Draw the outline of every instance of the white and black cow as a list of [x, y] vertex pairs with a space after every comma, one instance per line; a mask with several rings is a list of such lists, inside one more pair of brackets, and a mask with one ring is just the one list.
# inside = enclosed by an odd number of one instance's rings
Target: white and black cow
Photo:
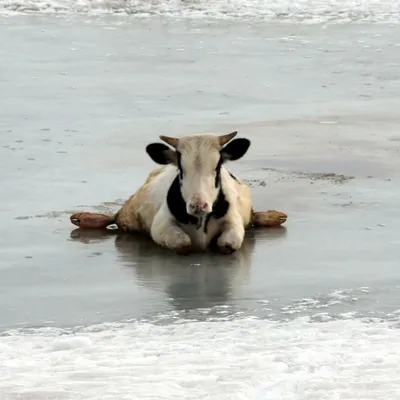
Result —
[[223, 254], [228, 254], [242, 247], [245, 230], [251, 226], [264, 226], [279, 225], [286, 221], [287, 215], [277, 211], [253, 212], [251, 194], [249, 186], [230, 173], [224, 165], [228, 162], [240, 159], [249, 149], [250, 141], [244, 138], [233, 139], [238, 133], [236, 131], [226, 135], [204, 134], [176, 138], [159, 136], [168, 146], [162, 143], [151, 143], [145, 149], [153, 160], [162, 166], [152, 170], [143, 185], [132, 195], [115, 215], [111, 216], [89, 213], [77, 213], [71, 216], [71, 222], [83, 228], [105, 228], [111, 224], [116, 224], [120, 230], [127, 232], [137, 232], [147, 234], [159, 245], [181, 253], [207, 250], [213, 242]]

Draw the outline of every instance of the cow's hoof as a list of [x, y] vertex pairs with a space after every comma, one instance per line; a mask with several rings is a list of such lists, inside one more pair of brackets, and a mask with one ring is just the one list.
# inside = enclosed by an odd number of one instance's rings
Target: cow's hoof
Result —
[[228, 255], [233, 253], [237, 250], [231, 246], [232, 245], [226, 244], [222, 246], [218, 246], [219, 252], [224, 255]]
[[166, 243], [166, 247], [174, 251], [178, 254], [188, 254], [192, 247], [192, 245], [190, 237], [178, 227], [171, 227], [167, 233], [168, 239]]
[[242, 244], [243, 238], [235, 229], [230, 229], [228, 230], [223, 232], [217, 241], [217, 246], [221, 254], [230, 254], [240, 248]]
[[70, 218], [71, 223], [81, 228], [86, 229], [105, 229], [110, 225], [114, 223], [114, 217], [109, 215], [97, 213], [83, 212], [74, 213]]
[[175, 250], [178, 255], [188, 255], [191, 251], [191, 246], [183, 246], [185, 247], [178, 248]]
[[279, 211], [273, 210], [268, 210], [270, 211], [255, 212], [253, 213], [252, 222], [255, 227], [260, 227], [277, 226], [281, 225], [286, 222], [287, 218], [287, 214], [284, 213]]

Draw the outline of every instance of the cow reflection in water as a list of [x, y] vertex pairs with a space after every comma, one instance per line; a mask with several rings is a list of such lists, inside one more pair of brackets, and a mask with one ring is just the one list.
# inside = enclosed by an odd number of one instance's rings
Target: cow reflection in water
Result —
[[[111, 230], [85, 230], [77, 228], [71, 234], [72, 239], [86, 244], [114, 238], [118, 258], [124, 266], [131, 269], [135, 276], [139, 285], [143, 285], [148, 288], [165, 291], [169, 301], [176, 311], [210, 308], [220, 305], [229, 304], [231, 299], [237, 298], [238, 292], [249, 276], [257, 231], [248, 232], [241, 248], [229, 257], [214, 253], [196, 253], [187, 255], [183, 257], [157, 245], [149, 239], [138, 235], [126, 234]], [[285, 235], [286, 231], [284, 227], [278, 227], [267, 231], [263, 230], [261, 235], [269, 240], [277, 239]]]

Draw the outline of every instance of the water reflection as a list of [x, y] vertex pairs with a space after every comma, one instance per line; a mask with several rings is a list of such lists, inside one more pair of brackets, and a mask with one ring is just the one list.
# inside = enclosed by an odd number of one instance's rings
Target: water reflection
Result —
[[240, 288], [247, 280], [250, 274], [255, 245], [258, 240], [260, 244], [282, 238], [286, 233], [286, 228], [280, 227], [258, 232], [254, 230], [247, 232], [242, 248], [230, 255], [226, 256], [211, 252], [185, 255], [179, 255], [155, 245], [151, 240], [138, 235], [123, 234], [116, 231], [102, 231], [75, 229], [71, 234], [71, 239], [87, 244], [108, 239], [114, 235], [118, 261], [123, 265], [133, 271], [136, 283], [165, 293], [167, 302], [177, 311], [212, 308], [218, 305], [229, 304], [231, 299], [237, 300]]

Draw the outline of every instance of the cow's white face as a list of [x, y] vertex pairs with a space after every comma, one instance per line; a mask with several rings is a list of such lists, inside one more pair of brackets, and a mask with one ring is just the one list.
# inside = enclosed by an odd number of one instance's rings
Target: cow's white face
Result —
[[190, 136], [177, 139], [163, 136], [159, 136], [162, 140], [171, 145], [174, 149], [160, 143], [153, 143], [147, 146], [146, 150], [150, 157], [156, 162], [160, 164], [172, 164], [176, 165], [178, 169], [181, 192], [183, 198], [186, 204], [186, 212], [190, 215], [197, 217], [201, 217], [211, 212], [213, 205], [217, 198], [221, 187], [220, 172], [221, 166], [224, 162], [241, 158], [247, 151], [251, 142], [247, 139], [236, 139], [231, 141], [238, 132], [234, 132], [230, 134], [221, 136], [211, 134]]

